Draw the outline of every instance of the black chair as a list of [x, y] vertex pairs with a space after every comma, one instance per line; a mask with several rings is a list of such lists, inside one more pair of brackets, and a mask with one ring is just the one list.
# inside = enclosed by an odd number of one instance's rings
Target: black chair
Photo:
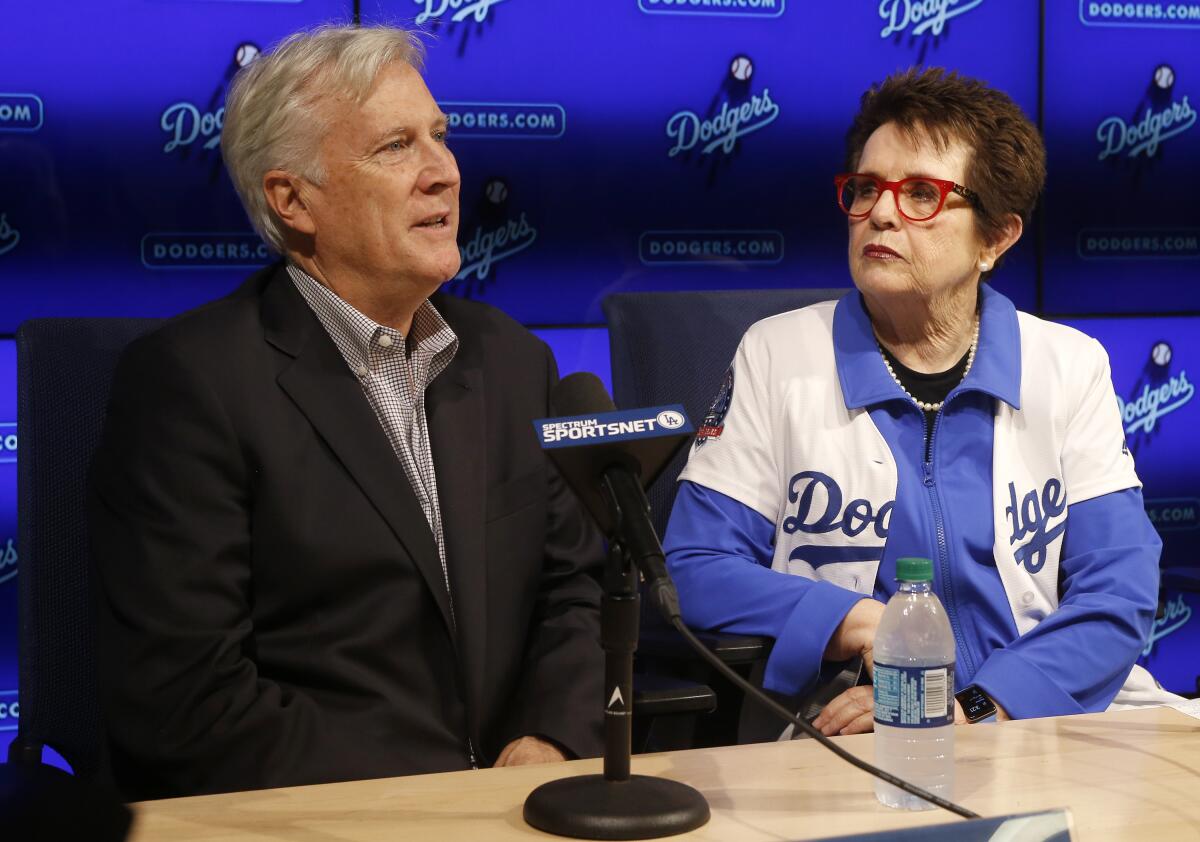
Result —
[[[697, 426], [707, 412], [744, 332], [754, 323], [770, 316], [843, 296], [845, 289], [785, 289], [773, 290], [623, 293], [607, 296], [602, 305], [609, 329], [614, 401], [620, 409], [680, 403]], [[674, 630], [649, 611], [644, 611], [637, 655], [639, 672], [711, 684], [718, 700], [714, 716], [697, 721], [689, 742], [698, 747], [736, 742], [742, 701], [740, 691], [693, 655]], [[699, 637], [728, 663], [746, 676], [761, 668], [773, 642], [759, 637], [702, 633]], [[648, 491], [655, 529], [663, 535], [675, 496], [677, 478], [688, 457], [685, 449], [671, 461]], [[664, 704], [662, 712], [676, 712]], [[640, 674], [634, 682], [647, 680]]]
[[39, 766], [44, 745], [52, 747], [69, 763], [77, 777], [104, 786], [111, 784], [102, 726], [96, 672], [95, 621], [85, 509], [86, 475], [103, 426], [114, 367], [126, 344], [161, 323], [155, 319], [78, 319], [42, 319], [25, 322], [16, 335], [18, 359], [18, 428], [21, 439], [18, 469], [19, 543], [22, 558], [18, 589], [19, 621], [19, 696], [21, 711], [18, 734], [9, 749], [10, 764]]
[[[38, 319], [24, 323], [17, 334], [19, 406], [18, 427], [21, 437], [19, 484], [21, 571], [19, 579], [19, 699], [22, 711], [18, 734], [9, 749], [9, 762], [27, 768], [41, 766], [44, 746], [50, 746], [68, 761], [77, 777], [108, 789], [112, 786], [98, 696], [94, 605], [91, 588], [91, 564], [86, 531], [85, 492], [87, 471], [103, 425], [115, 365], [126, 344], [162, 323], [159, 319]], [[712, 691], [687, 681], [639, 677], [634, 694], [640, 704], [634, 727], [667, 711], [707, 712], [716, 706]]]

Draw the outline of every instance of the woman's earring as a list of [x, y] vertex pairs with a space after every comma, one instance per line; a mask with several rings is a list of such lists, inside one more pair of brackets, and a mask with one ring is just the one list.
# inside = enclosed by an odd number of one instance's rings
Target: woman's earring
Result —
[[991, 264], [987, 261], [981, 259], [978, 264], [979, 270], [982, 272], [986, 272], [991, 268]]

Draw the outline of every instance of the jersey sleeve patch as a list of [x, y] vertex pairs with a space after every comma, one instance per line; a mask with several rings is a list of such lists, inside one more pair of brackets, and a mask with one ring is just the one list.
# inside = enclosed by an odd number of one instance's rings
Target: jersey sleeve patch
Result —
[[732, 364], [727, 371], [714, 400], [697, 432], [694, 448], [699, 449], [708, 441], [720, 438], [724, 430], [724, 422], [732, 400], [734, 384], [734, 368]]

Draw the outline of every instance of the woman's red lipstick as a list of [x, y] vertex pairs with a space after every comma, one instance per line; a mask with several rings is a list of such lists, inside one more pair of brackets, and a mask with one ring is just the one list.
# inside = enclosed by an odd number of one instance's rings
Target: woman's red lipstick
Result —
[[863, 255], [868, 258], [882, 259], [886, 260], [900, 258], [899, 253], [888, 247], [877, 244], [871, 244], [864, 247], [863, 251]]

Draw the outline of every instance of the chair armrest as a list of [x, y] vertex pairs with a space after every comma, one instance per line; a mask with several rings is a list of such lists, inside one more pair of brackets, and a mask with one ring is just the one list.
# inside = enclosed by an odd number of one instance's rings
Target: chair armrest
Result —
[[[768, 657], [775, 641], [768, 637], [726, 634], [717, 632], [696, 632], [697, 638], [726, 663], [732, 665], [751, 664]], [[639, 638], [637, 654], [648, 658], [676, 660], [698, 660], [694, 651], [675, 629], [665, 626], [652, 626], [644, 624]]]
[[717, 708], [717, 698], [712, 689], [705, 685], [655, 674], [633, 674], [633, 711], [635, 716], [648, 716], [652, 717], [668, 714], [695, 713], [710, 713]]

